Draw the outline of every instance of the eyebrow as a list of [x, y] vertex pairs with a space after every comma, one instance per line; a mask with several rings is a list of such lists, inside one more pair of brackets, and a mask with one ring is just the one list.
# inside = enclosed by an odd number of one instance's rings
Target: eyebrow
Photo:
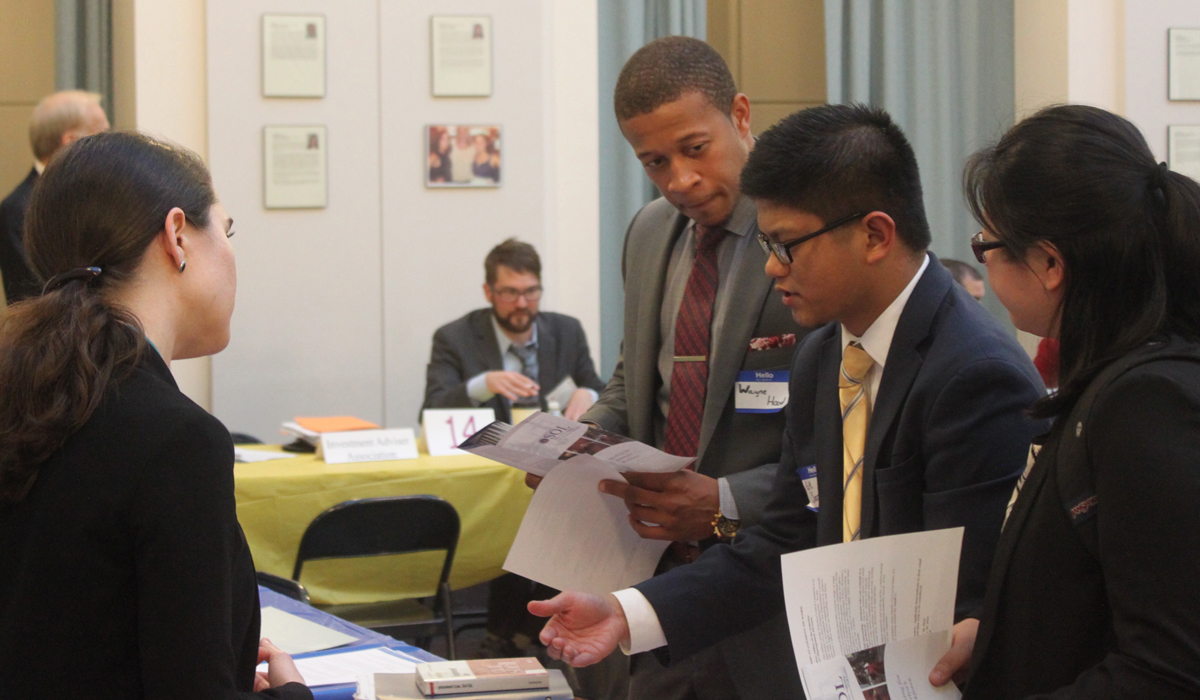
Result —
[[[703, 129], [700, 129], [686, 133], [675, 141], [673, 145], [679, 145], [695, 139], [709, 136], [709, 132]], [[653, 155], [654, 152], [649, 150], [636, 153], [636, 157], [640, 160], [648, 156]]]

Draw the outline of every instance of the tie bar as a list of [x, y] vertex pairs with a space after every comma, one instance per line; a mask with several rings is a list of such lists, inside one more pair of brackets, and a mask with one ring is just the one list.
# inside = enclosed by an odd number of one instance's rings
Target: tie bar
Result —
[[707, 358], [706, 356], [673, 356], [673, 362], [706, 362]]

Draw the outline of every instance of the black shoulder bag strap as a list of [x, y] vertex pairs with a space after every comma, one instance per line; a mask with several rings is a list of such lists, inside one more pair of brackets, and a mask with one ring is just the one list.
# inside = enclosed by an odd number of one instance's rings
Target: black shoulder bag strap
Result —
[[1099, 504], [1095, 491], [1095, 480], [1087, 449], [1088, 423], [1094, 402], [1101, 391], [1131, 369], [1151, 361], [1174, 360], [1200, 362], [1200, 354], [1194, 345], [1173, 341], [1151, 343], [1113, 362], [1098, 374], [1083, 393], [1071, 411], [1063, 428], [1056, 455], [1056, 478], [1063, 507], [1085, 547], [1093, 557], [1099, 558], [1097, 517]]

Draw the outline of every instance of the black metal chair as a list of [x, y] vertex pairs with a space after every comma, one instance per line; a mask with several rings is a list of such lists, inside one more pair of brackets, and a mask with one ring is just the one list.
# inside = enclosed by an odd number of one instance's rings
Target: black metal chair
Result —
[[307, 589], [297, 581], [268, 573], [259, 571], [256, 575], [258, 585], [303, 603], [311, 605], [311, 601]]
[[456, 659], [451, 592], [448, 581], [460, 532], [459, 516], [453, 506], [437, 497], [422, 495], [363, 499], [343, 502], [328, 509], [313, 519], [302, 537], [292, 578], [299, 583], [304, 562], [313, 560], [367, 557], [442, 550], [446, 552], [432, 604], [427, 604], [420, 599], [403, 599], [361, 604], [317, 605], [320, 609], [359, 625], [395, 637], [414, 638], [427, 641], [432, 636], [446, 636], [449, 659]]

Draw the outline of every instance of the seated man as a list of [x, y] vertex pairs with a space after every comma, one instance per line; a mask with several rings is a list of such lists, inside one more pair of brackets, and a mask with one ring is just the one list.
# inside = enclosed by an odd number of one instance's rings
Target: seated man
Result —
[[[606, 597], [569, 593], [530, 605], [531, 612], [552, 617], [540, 636], [550, 652], [580, 666], [595, 663], [619, 645], [632, 653], [665, 646], [674, 663], [720, 640], [763, 623], [784, 609], [779, 555], [818, 546], [893, 534], [965, 526], [955, 614], [959, 620], [980, 605], [1008, 499], [1023, 468], [1030, 440], [1045, 427], [1024, 412], [1044, 391], [1029, 357], [991, 315], [965, 292], [927, 250], [930, 239], [915, 156], [905, 137], [885, 113], [868, 107], [831, 105], [795, 113], [761, 136], [742, 174], [742, 190], [756, 202], [762, 243], [773, 251], [765, 267], [799, 325], [822, 327], [803, 338], [793, 361], [782, 455], [771, 499], [759, 525], [741, 531], [731, 546], [710, 548], [695, 562]], [[761, 636], [753, 673], [775, 684], [798, 673], [786, 629]], [[627, 500], [635, 530], [649, 530], [640, 488], [606, 480], [599, 488]], [[778, 697], [768, 684], [755, 698]]]
[[941, 263], [951, 274], [956, 283], [962, 286], [977, 300], [982, 300], [986, 295], [986, 287], [982, 276], [975, 268], [964, 262], [946, 258], [942, 258]]
[[438, 329], [434, 335], [423, 408], [493, 407], [498, 420], [512, 422], [511, 407], [548, 410], [546, 397], [567, 378], [572, 379], [577, 388], [560, 407], [566, 417], [575, 420], [594, 403], [605, 384], [596, 373], [581, 324], [575, 318], [551, 312], [539, 313], [538, 304], [542, 293], [539, 255], [531, 245], [510, 238], [491, 250], [485, 260], [486, 281], [482, 288], [491, 308], [478, 309]]

